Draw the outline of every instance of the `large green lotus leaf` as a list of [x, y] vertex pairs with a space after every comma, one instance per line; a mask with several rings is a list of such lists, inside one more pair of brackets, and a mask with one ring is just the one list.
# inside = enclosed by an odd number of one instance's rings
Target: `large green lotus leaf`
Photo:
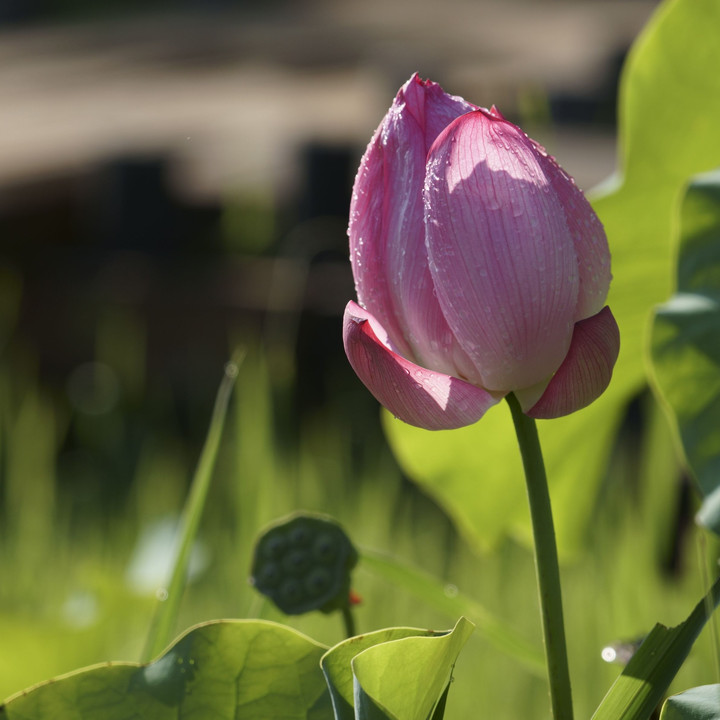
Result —
[[[591, 720], [649, 720], [690, 651], [696, 639], [720, 600], [720, 579], [717, 579], [707, 595], [696, 606], [684, 622], [672, 629], [659, 624], [651, 631], [608, 692]], [[679, 715], [683, 718], [709, 718], [718, 716], [694, 715]]]
[[[444, 706], [446, 690], [459, 653], [473, 631], [473, 624], [462, 617], [451, 632], [440, 635], [417, 637], [409, 637], [375, 645], [356, 655], [352, 661], [354, 681], [355, 720], [428, 720], [438, 705]], [[433, 714], [433, 718], [441, 717], [442, 712]]]
[[661, 713], [660, 720], [720, 720], [720, 684], [697, 687], [671, 697], [665, 702]]
[[431, 637], [448, 634], [414, 628], [396, 627], [381, 630], [350, 638], [330, 649], [322, 658], [321, 666], [326, 678], [332, 699], [335, 716], [335, 720], [355, 720], [354, 701], [354, 677], [352, 667], [352, 661], [357, 655], [371, 647], [384, 643], [409, 637]]
[[720, 172], [697, 178], [690, 186], [682, 204], [676, 294], [657, 309], [652, 330], [652, 358], [654, 363], [655, 385], [675, 417], [687, 460], [706, 499], [699, 514], [700, 522], [720, 534]]
[[273, 718], [288, 720], [330, 720], [332, 716], [331, 700], [318, 662], [327, 648], [284, 626], [262, 621], [217, 621], [198, 626], [180, 638], [162, 655], [151, 664], [110, 663], [91, 667], [50, 681], [10, 698], [0, 709], [0, 720], [176, 720], [180, 717], [220, 720], [266, 720]]
[[[633, 47], [623, 73], [620, 97], [620, 171], [614, 183], [606, 185], [605, 194], [594, 199], [594, 206], [606, 228], [613, 257], [614, 278], [608, 302], [620, 326], [622, 346], [610, 388], [597, 403], [564, 419], [540, 422], [539, 426], [550, 480], [560, 551], [566, 555], [580, 549], [613, 436], [627, 402], [647, 382], [644, 363], [647, 324], [651, 309], [670, 295], [673, 262], [672, 229], [677, 199], [690, 176], [720, 166], [720, 73], [710, 69], [720, 68], [720, 43], [716, 34], [720, 23], [720, 4], [715, 0], [669, 0], [661, 5]], [[433, 433], [413, 428], [386, 416], [385, 426], [392, 445], [403, 468], [445, 508], [476, 547], [486, 548], [508, 531], [518, 532], [529, 540], [530, 533], [519, 459], [508, 410], [494, 407], [478, 424], [464, 430]]]

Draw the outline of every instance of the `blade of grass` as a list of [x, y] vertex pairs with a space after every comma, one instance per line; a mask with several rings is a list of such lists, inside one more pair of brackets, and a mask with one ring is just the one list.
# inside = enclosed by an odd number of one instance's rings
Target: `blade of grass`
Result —
[[720, 578], [718, 578], [706, 596], [701, 600], [683, 623], [672, 628], [656, 625], [615, 682], [593, 716], [592, 720], [647, 720], [662, 699], [666, 691], [691, 649], [701, 630], [720, 601]]
[[224, 375], [216, 399], [205, 443], [196, 469], [180, 523], [176, 554], [165, 600], [159, 602], [148, 635], [141, 662], [148, 662], [162, 651], [171, 641], [187, 577], [187, 572], [192, 548], [199, 526], [215, 464], [230, 397], [244, 354], [239, 351], [225, 367]]
[[501, 651], [520, 662], [534, 675], [541, 678], [546, 678], [545, 662], [542, 650], [518, 634], [514, 629], [492, 614], [481, 604], [453, 588], [451, 593], [447, 592], [447, 584], [427, 573], [382, 553], [362, 548], [361, 557], [364, 566], [372, 572], [406, 590], [429, 605], [453, 618], [464, 616], [471, 620], [476, 626], [476, 630]]

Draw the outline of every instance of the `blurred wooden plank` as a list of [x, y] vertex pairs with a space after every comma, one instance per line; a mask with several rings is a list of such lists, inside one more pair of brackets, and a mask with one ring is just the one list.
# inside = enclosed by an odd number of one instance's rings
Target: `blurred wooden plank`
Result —
[[415, 69], [442, 82], [448, 89], [486, 106], [495, 103], [511, 113], [523, 92], [587, 89], [597, 82], [607, 62], [629, 44], [656, 4], [647, 0], [550, 0], [410, 2], [320, 0], [304, 3], [271, 4], [265, 14], [182, 14], [63, 26], [0, 29], [0, 187], [41, 176], [78, 172], [110, 155], [165, 152], [177, 159], [177, 183], [186, 194], [216, 198], [231, 187], [286, 187], [295, 182], [297, 170], [293, 153], [298, 144], [312, 138], [355, 142], [362, 147], [383, 114], [396, 87]]

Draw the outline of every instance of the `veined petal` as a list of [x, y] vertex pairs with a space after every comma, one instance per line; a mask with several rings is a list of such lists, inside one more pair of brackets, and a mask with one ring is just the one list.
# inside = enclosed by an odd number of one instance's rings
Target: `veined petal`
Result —
[[371, 141], [362, 160], [356, 179], [351, 203], [349, 228], [350, 252], [358, 299], [384, 326], [393, 342], [403, 355], [435, 369], [454, 374], [463, 374], [472, 370], [472, 365], [455, 340], [443, 316], [434, 293], [425, 247], [422, 197], [427, 153], [434, 140], [450, 121], [476, 107], [461, 99], [447, 94], [435, 83], [423, 81], [416, 74], [400, 90], [393, 104]]
[[560, 417], [576, 411], [590, 404], [602, 394], [610, 382], [614, 365], [618, 356], [620, 344], [619, 328], [610, 310], [606, 305], [599, 313], [576, 324], [570, 348], [564, 361], [550, 382], [545, 392], [537, 403], [527, 410], [523, 407], [524, 412], [531, 417], [546, 419]]
[[407, 360], [392, 350], [383, 340], [385, 332], [374, 317], [351, 301], [346, 307], [343, 326], [343, 337], [346, 354], [356, 374], [379, 402], [397, 417], [409, 424], [430, 430], [452, 429], [469, 425], [479, 420], [490, 407], [500, 401], [484, 390], [457, 378], [423, 368]]
[[568, 351], [572, 334], [579, 282], [578, 264], [572, 235], [559, 200], [543, 170], [541, 153], [521, 130], [498, 115], [482, 110], [463, 115], [451, 123], [435, 142], [428, 156], [424, 197], [425, 203], [426, 242], [431, 272], [440, 305], [451, 330], [482, 376], [471, 379], [489, 390], [508, 391], [533, 385], [554, 374]]
[[540, 155], [540, 162], [551, 184], [553, 191], [557, 194], [566, 217], [566, 221], [574, 242], [578, 261], [579, 279], [579, 292], [574, 320], [578, 321], [597, 314], [604, 307], [612, 277], [610, 266], [610, 253], [606, 236], [602, 224], [577, 184], [538, 143], [531, 141]]

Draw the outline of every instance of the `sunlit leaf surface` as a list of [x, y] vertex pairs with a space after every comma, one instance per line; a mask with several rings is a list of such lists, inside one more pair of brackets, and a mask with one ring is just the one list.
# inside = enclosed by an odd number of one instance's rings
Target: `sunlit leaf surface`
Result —
[[354, 702], [354, 676], [352, 666], [353, 659], [365, 650], [380, 644], [409, 637], [431, 637], [446, 633], [435, 633], [429, 630], [423, 630], [415, 628], [399, 627], [376, 631], [351, 638], [333, 647], [323, 658], [321, 664], [330, 689], [335, 715], [335, 720], [355, 720]]
[[188, 632], [155, 661], [147, 665], [125, 663], [99, 665], [50, 681], [11, 698], [0, 709], [1, 720], [56, 720], [62, 718], [78, 720], [176, 720], [180, 717], [209, 718], [216, 720], [267, 720], [271, 718], [299, 720], [331, 720], [332, 712], [329, 694], [319, 666], [320, 658], [327, 649], [295, 631], [273, 623], [257, 621], [220, 621], [201, 625]]
[[410, 637], [374, 646], [357, 655], [352, 662], [354, 681], [355, 710], [357, 720], [368, 720], [387, 717], [396, 720], [424, 720], [429, 717], [443, 696], [459, 653], [473, 631], [473, 625], [462, 618], [450, 633], [432, 637]]

